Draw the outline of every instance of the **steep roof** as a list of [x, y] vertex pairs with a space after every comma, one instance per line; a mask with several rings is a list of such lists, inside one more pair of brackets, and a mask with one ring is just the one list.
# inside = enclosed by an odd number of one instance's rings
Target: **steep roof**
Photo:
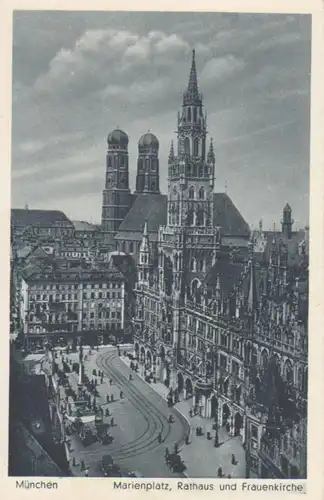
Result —
[[[147, 219], [149, 233], [157, 233], [160, 225], [167, 225], [167, 196], [154, 194], [141, 194], [136, 197], [133, 205], [120, 226], [115, 239], [129, 239], [140, 240], [142, 235], [145, 219]], [[214, 193], [214, 224], [220, 226], [222, 234], [227, 236], [248, 237], [251, 232], [248, 225], [232, 201], [226, 193]]]
[[301, 231], [292, 232], [290, 239], [286, 238], [282, 232], [265, 231], [263, 232], [266, 242], [263, 258], [268, 262], [270, 258], [270, 251], [271, 253], [273, 238], [277, 248], [280, 242], [281, 243], [286, 246], [288, 253], [288, 265], [291, 266], [295, 264], [298, 265], [303, 260], [303, 256], [299, 254], [299, 244], [305, 240], [305, 233], [302, 229]]
[[145, 220], [147, 220], [148, 228], [148, 232], [158, 232], [159, 226], [167, 224], [167, 196], [159, 194], [139, 194], [136, 198], [124, 220], [121, 224], [118, 232], [130, 231], [131, 232], [140, 232], [142, 235]]
[[60, 222], [72, 223], [63, 212], [54, 210], [41, 210], [19, 209], [11, 209], [11, 216], [12, 222], [14, 226], [39, 226], [46, 227], [50, 226], [55, 223]]
[[73, 220], [72, 222], [76, 231], [97, 231], [99, 227], [86, 221], [77, 221]]
[[232, 292], [235, 285], [238, 285], [243, 275], [245, 268], [245, 264], [241, 261], [230, 260], [226, 254], [221, 255], [214, 265], [208, 272], [205, 280], [208, 287], [215, 288], [217, 281], [217, 276], [219, 276], [220, 284], [220, 289], [224, 295], [228, 295]]
[[230, 198], [226, 193], [214, 193], [214, 224], [221, 226], [221, 231], [223, 235], [249, 236], [250, 232], [250, 229], [243, 217]]

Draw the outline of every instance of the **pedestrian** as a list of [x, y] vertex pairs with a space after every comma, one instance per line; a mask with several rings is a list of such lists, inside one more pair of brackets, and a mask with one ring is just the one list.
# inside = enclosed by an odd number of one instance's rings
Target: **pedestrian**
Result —
[[109, 383], [110, 381], [110, 386], [112, 386], [113, 381], [110, 377]]
[[228, 478], [231, 478], [231, 475], [229, 473]]
[[84, 472], [85, 476], [88, 477], [89, 473], [89, 471], [87, 467]]
[[174, 445], [174, 453], [177, 454], [178, 454], [178, 445], [176, 442]]
[[85, 470], [85, 464], [84, 460], [80, 460], [80, 465], [81, 471]]
[[105, 416], [108, 417], [110, 416], [110, 413], [108, 408], [106, 408], [105, 412]]
[[114, 419], [112, 416], [110, 423], [111, 427], [115, 426], [114, 425]]
[[193, 416], [193, 412], [191, 407], [189, 411], [189, 416], [192, 417]]
[[129, 380], [132, 381], [132, 375], [130, 372], [129, 376]]
[[110, 401], [109, 394], [107, 394], [106, 397], [106, 402], [109, 403]]
[[220, 478], [223, 477], [222, 470], [222, 469], [223, 468], [219, 467], [217, 472], [217, 476]]
[[162, 434], [163, 433], [159, 432], [158, 437], [158, 442], [161, 443], [162, 441]]
[[111, 395], [111, 402], [115, 401], [114, 400], [114, 397], [112, 393]]
[[101, 378], [101, 384], [103, 384], [103, 375]]
[[123, 393], [124, 392], [120, 391], [120, 399], [123, 399]]
[[232, 454], [232, 458], [231, 461], [232, 465], [236, 465], [236, 459], [234, 454]]

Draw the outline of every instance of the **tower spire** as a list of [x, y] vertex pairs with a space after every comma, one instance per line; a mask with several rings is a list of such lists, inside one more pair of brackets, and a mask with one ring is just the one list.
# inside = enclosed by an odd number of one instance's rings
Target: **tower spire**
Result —
[[174, 158], [174, 147], [173, 140], [171, 140], [171, 143], [169, 155], [169, 160], [173, 160]]
[[211, 138], [210, 140], [210, 144], [208, 153], [207, 157], [207, 161], [212, 163], [213, 162], [215, 161], [215, 157], [213, 143], [213, 139]]
[[193, 49], [192, 52], [192, 61], [187, 90], [186, 95], [186, 97], [193, 99], [199, 99], [198, 83], [197, 79], [197, 75], [195, 57], [195, 49]]

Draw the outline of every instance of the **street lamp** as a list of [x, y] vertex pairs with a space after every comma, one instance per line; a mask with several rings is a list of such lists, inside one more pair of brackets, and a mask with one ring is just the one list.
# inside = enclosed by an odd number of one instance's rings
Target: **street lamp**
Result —
[[[217, 448], [219, 447], [219, 441], [218, 410], [218, 399], [216, 395], [215, 417], [215, 430], [214, 447]], [[217, 380], [218, 360], [218, 356], [217, 345], [215, 345], [213, 351], [214, 371], [215, 389], [218, 396], [217, 387]], [[216, 341], [217, 343], [217, 338]]]

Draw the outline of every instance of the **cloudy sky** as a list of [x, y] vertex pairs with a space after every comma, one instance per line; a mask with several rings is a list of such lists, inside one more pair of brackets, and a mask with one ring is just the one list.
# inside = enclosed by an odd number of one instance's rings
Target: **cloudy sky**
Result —
[[248, 222], [254, 226], [261, 217], [267, 229], [280, 222], [282, 208], [287, 200], [292, 207], [294, 220], [299, 228], [308, 223], [311, 20], [310, 16], [191, 13], [37, 12], [15, 12], [13, 40], [12, 202], [12, 206], [63, 210], [72, 219], [100, 221], [102, 190], [104, 186], [106, 143], [107, 134], [118, 125], [130, 136], [130, 184], [134, 189], [136, 172], [137, 140], [148, 130], [154, 132], [160, 140], [160, 174], [162, 192], [167, 190], [167, 159], [171, 139], [175, 137], [177, 111], [181, 105], [181, 96], [187, 84], [192, 51], [195, 47], [200, 88], [208, 114], [209, 135], [213, 137], [216, 155], [216, 191], [227, 191]]

